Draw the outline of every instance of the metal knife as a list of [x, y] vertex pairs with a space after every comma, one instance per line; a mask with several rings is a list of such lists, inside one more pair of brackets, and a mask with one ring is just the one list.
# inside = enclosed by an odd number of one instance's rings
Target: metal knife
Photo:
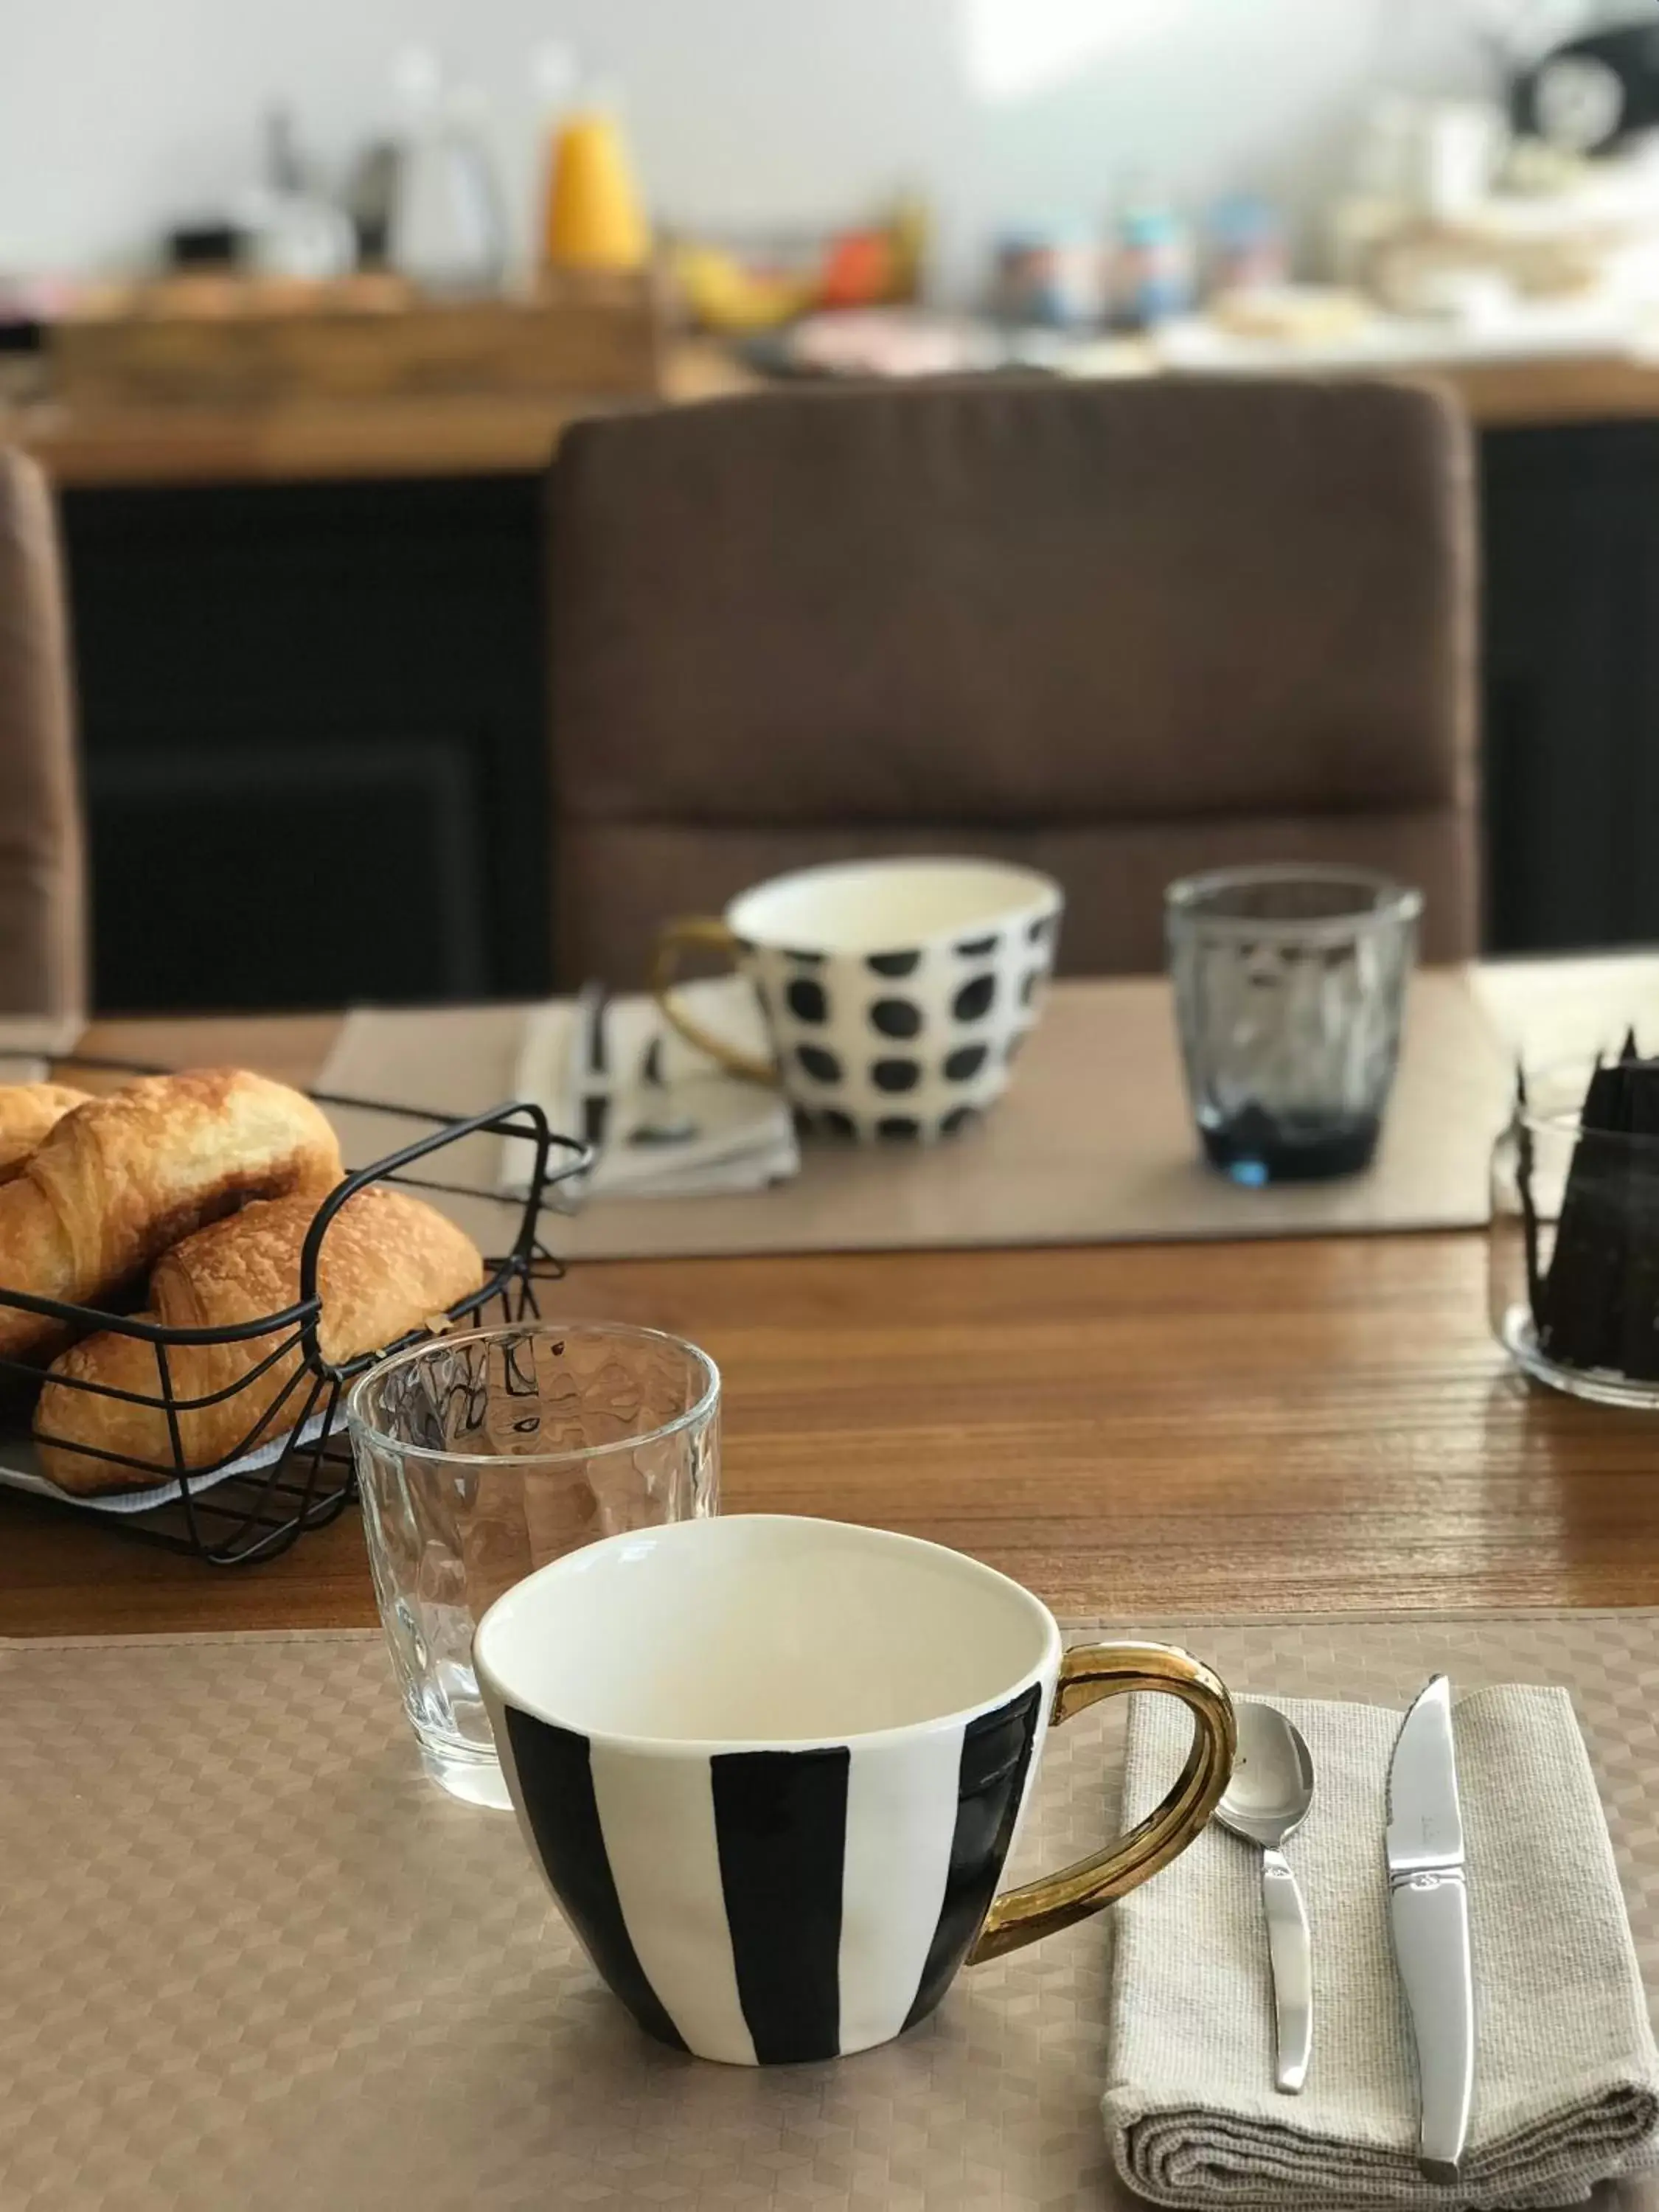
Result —
[[611, 994], [603, 984], [592, 980], [582, 987], [576, 1003], [576, 1018], [580, 1028], [583, 1079], [580, 1092], [583, 1141], [598, 1150], [604, 1146], [611, 1103], [605, 1023]]
[[1427, 1684], [1401, 1723], [1392, 1756], [1388, 1786], [1386, 1848], [1394, 1950], [1412, 2021], [1419, 2082], [1419, 2165], [1427, 2179], [1455, 2179], [1466, 2143], [1474, 2087], [1474, 2014], [1464, 1842], [1456, 1777], [1449, 1681], [1438, 1674]]
[[[688, 1115], [674, 1112], [662, 1067], [663, 1032], [653, 1032], [644, 1050], [636, 1085], [642, 1103], [640, 1118], [628, 1133], [627, 1144], [638, 1148], [682, 1144], [694, 1139], [699, 1133], [696, 1122]], [[653, 1102], [660, 1102], [661, 1111], [653, 1112]]]

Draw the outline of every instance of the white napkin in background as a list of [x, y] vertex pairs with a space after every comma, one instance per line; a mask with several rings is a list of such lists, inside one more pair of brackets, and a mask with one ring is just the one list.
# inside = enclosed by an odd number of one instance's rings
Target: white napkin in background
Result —
[[[553, 1002], [534, 1010], [526, 1020], [514, 1095], [542, 1105], [556, 1129], [581, 1133], [585, 1097], [601, 1093], [607, 1100], [605, 1141], [585, 1189], [587, 1197], [677, 1197], [751, 1191], [792, 1176], [799, 1170], [799, 1154], [789, 1109], [778, 1091], [727, 1075], [666, 1024], [650, 997], [611, 998], [603, 1007], [606, 1066], [601, 1074], [589, 1068], [586, 1013], [580, 1002]], [[679, 986], [678, 998], [690, 1015], [736, 1049], [763, 1057], [770, 1050], [763, 1018], [750, 988], [742, 977], [729, 976]], [[501, 1188], [522, 1192], [526, 1146], [504, 1144]], [[690, 1123], [696, 1133], [674, 1143], [630, 1142], [636, 1132], [683, 1121]], [[660, 1085], [643, 1081], [647, 1055], [653, 1043]]]
[[[0, 1014], [0, 1081], [7, 1084], [44, 1079], [46, 1073], [46, 1063], [50, 1059], [69, 1055], [87, 1029], [87, 1018], [82, 1012], [55, 1015]], [[33, 1063], [35, 1072], [31, 1074], [24, 1063]]]
[[[1305, 1894], [1311, 1933], [1315, 2006], [1311, 2066], [1304, 2094], [1287, 2098], [1273, 2088], [1271, 1988], [1257, 1851], [1212, 1825], [1183, 1856], [1115, 1907], [1109, 2080], [1103, 2110], [1117, 2170], [1138, 2192], [1163, 2205], [1324, 2211], [1331, 2206], [1541, 2207], [1582, 2202], [1597, 2183], [1652, 2166], [1659, 2113], [1659, 2062], [1601, 1807], [1569, 1698], [1563, 1690], [1510, 1686], [1474, 1692], [1456, 1705], [1454, 1721], [1468, 1853], [1477, 2029], [1475, 2094], [1469, 2148], [1458, 2183], [1428, 2183], [1416, 2169], [1416, 2076], [1408, 2021], [1393, 1962], [1383, 1848], [1385, 1789], [1400, 1714], [1369, 1706], [1276, 1699], [1308, 1739], [1316, 1777], [1309, 1820], [1285, 1848]], [[1171, 1698], [1135, 1699], [1127, 1752], [1124, 1825], [1151, 1810], [1180, 1767], [1191, 1725]]]

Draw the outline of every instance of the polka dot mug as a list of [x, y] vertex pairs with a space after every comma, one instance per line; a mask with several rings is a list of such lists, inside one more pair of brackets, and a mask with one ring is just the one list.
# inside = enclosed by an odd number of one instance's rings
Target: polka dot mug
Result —
[[[863, 1140], [928, 1141], [954, 1133], [990, 1106], [1006, 1086], [1012, 1060], [1036, 1018], [1054, 956], [1064, 895], [1054, 880], [1027, 868], [991, 860], [916, 858], [830, 865], [778, 878], [739, 895], [720, 920], [702, 917], [668, 924], [659, 939], [653, 988], [665, 1016], [683, 1036], [738, 1076], [781, 1085], [807, 1129]], [[726, 951], [753, 985], [767, 1022], [774, 1057], [750, 1058], [704, 1031], [676, 1005], [672, 991], [682, 951], [692, 945]]]

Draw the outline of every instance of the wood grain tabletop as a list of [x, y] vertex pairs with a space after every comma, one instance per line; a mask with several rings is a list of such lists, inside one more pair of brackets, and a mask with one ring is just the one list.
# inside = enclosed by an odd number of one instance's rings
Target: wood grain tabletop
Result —
[[[585, 1264], [556, 1292], [560, 1312], [647, 1322], [695, 1338], [720, 1362], [726, 1389], [724, 1504], [820, 1514], [905, 1529], [963, 1548], [1020, 1577], [1061, 1612], [1128, 1616], [1659, 1604], [1659, 1432], [1641, 1419], [1529, 1389], [1510, 1374], [1486, 1324], [1484, 1238], [1473, 1234]], [[54, 1634], [370, 1624], [374, 1617], [360, 1527], [351, 1516], [264, 1568], [224, 1573], [152, 1548], [70, 1509], [0, 1494], [0, 1633]], [[167, 1062], [238, 1057], [295, 1080], [314, 1075], [334, 1024], [315, 1019], [100, 1025], [86, 1048]]]

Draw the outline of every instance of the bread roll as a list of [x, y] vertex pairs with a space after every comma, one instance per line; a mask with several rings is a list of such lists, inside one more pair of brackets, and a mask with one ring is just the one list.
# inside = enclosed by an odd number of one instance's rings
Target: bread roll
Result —
[[[392, 1188], [374, 1187], [354, 1195], [328, 1225], [319, 1258], [319, 1346], [324, 1359], [337, 1364], [391, 1343], [479, 1287], [484, 1274], [479, 1252], [462, 1231], [428, 1206]], [[35, 1425], [41, 1467], [53, 1481], [81, 1496], [135, 1488], [165, 1479], [77, 1452], [76, 1443], [165, 1467], [173, 1461], [167, 1422], [160, 1408], [60, 1387], [52, 1378], [65, 1376], [155, 1397], [161, 1388], [156, 1351], [149, 1342], [108, 1332], [85, 1338], [54, 1361], [40, 1398]], [[319, 1201], [313, 1194], [256, 1204], [187, 1238], [163, 1257], [153, 1273], [147, 1319], [179, 1328], [223, 1327], [279, 1313], [300, 1299], [301, 1249]], [[190, 1468], [210, 1467], [285, 1431], [301, 1415], [308, 1388], [300, 1382], [265, 1431], [258, 1424], [303, 1365], [298, 1344], [231, 1397], [178, 1415], [184, 1460]], [[225, 1346], [169, 1347], [167, 1368], [175, 1399], [200, 1399], [239, 1383], [294, 1334], [291, 1329]]]
[[0, 1183], [10, 1179], [37, 1149], [58, 1121], [75, 1108], [88, 1103], [88, 1093], [50, 1082], [0, 1086]]
[[[0, 1185], [0, 1286], [68, 1302], [104, 1304], [181, 1237], [233, 1211], [245, 1199], [330, 1188], [342, 1173], [336, 1136], [320, 1110], [301, 1093], [244, 1070], [215, 1069], [144, 1079], [78, 1109], [59, 1121], [12, 1180]], [[18, 1358], [40, 1354], [63, 1342], [67, 1331], [49, 1319], [0, 1304], [0, 1355]]]

